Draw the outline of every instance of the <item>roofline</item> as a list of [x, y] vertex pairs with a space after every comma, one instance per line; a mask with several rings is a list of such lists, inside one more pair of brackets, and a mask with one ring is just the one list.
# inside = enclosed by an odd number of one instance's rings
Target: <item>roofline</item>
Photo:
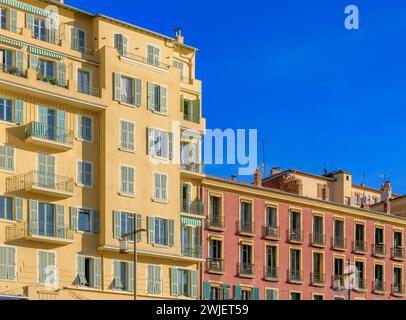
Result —
[[199, 51], [199, 49], [188, 45], [176, 42], [176, 39], [154, 31], [134, 25], [134, 24], [124, 21], [102, 14], [94, 14], [74, 7], [64, 3], [61, 3], [55, 2], [51, 0], [40, 0], [42, 1], [56, 6], [59, 7], [71, 10], [77, 13], [83, 14], [94, 18], [100, 17], [109, 20], [113, 22], [120, 23], [132, 28], [134, 28], [141, 31], [149, 33], [155, 36], [163, 38], [167, 40], [173, 41], [175, 45], [182, 47], [184, 47], [195, 51]]
[[315, 177], [319, 179], [322, 179], [331, 181], [335, 181], [336, 179], [329, 177], [328, 177], [321, 175], [314, 174], [298, 170], [292, 169], [288, 169], [279, 173], [268, 177], [263, 179], [263, 181], [267, 181], [276, 177], [289, 173], [297, 173], [308, 176]]

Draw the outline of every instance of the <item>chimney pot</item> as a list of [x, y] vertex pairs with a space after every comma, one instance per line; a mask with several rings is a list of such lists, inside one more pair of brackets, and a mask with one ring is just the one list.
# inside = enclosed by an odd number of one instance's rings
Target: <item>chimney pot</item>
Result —
[[262, 187], [262, 177], [261, 172], [259, 168], [257, 168], [254, 175], [254, 182], [255, 186], [260, 187]]

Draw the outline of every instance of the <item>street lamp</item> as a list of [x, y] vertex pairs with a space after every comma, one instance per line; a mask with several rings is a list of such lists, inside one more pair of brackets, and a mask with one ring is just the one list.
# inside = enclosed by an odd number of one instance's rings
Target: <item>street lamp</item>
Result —
[[136, 229], [136, 220], [134, 216], [133, 223], [133, 230], [130, 232], [121, 235], [119, 250], [120, 254], [127, 254], [129, 253], [128, 244], [128, 237], [133, 236], [134, 248], [133, 252], [134, 270], [134, 300], [137, 300], [137, 289], [136, 285], [137, 263], [137, 241], [136, 236], [138, 233], [146, 231], [146, 229]]

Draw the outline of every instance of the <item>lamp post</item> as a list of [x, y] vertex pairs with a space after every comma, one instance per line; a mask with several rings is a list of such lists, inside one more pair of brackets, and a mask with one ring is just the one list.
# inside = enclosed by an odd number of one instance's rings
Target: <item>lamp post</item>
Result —
[[133, 224], [133, 230], [130, 232], [123, 234], [122, 235], [120, 241], [120, 254], [127, 254], [129, 253], [128, 246], [128, 237], [133, 236], [134, 250], [133, 250], [134, 272], [134, 300], [137, 300], [137, 289], [136, 285], [137, 265], [137, 241], [136, 236], [138, 233], [146, 231], [146, 229], [137, 229], [136, 222], [136, 218], [134, 215]]

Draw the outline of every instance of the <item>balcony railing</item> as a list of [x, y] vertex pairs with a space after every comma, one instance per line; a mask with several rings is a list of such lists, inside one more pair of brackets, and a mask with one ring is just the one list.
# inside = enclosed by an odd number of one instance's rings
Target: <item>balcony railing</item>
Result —
[[222, 259], [212, 258], [208, 258], [207, 261], [207, 271], [210, 272], [224, 272], [224, 260]]
[[405, 249], [402, 247], [392, 247], [391, 252], [391, 256], [393, 260], [403, 261], [405, 256]]
[[237, 221], [236, 223], [237, 229], [237, 233], [242, 234], [240, 233], [247, 234], [254, 234], [254, 223], [251, 221]]
[[244, 263], [240, 264], [237, 264], [238, 274], [241, 276], [253, 276], [254, 274], [254, 264]]
[[182, 248], [182, 255], [186, 257], [197, 258], [202, 258], [202, 247], [198, 246], [200, 247]]
[[392, 286], [392, 295], [397, 296], [403, 296], [404, 294], [404, 285], [399, 283], [393, 283]]
[[26, 191], [37, 192], [41, 193], [58, 195], [71, 196], [73, 195], [74, 183], [74, 179], [57, 175], [49, 175], [39, 171], [31, 171], [25, 174], [11, 177], [6, 179], [6, 184], [7, 192]]
[[0, 71], [6, 73], [16, 76], [20, 77], [25, 78], [27, 77], [27, 73], [26, 70], [19, 70], [16, 65], [0, 64]]
[[365, 254], [367, 251], [367, 243], [363, 240], [357, 240], [353, 241], [353, 251], [354, 253]]
[[270, 239], [274, 239], [276, 240], [280, 238], [280, 228], [276, 226], [270, 225], [266, 225], [264, 226], [263, 227], [263, 234], [264, 238]]
[[264, 276], [266, 280], [277, 281], [279, 280], [279, 272], [278, 268], [274, 267], [266, 266], [264, 268]]
[[344, 288], [345, 284], [345, 280], [344, 275], [334, 275], [332, 276], [333, 288], [335, 290], [340, 290]]
[[214, 215], [210, 215], [208, 220], [207, 223], [208, 228], [224, 229], [225, 225], [224, 221], [224, 217], [222, 217]]
[[81, 93], [88, 95], [90, 95], [95, 97], [99, 97], [101, 96], [101, 92], [100, 89], [96, 88], [89, 87], [81, 84], [78, 84], [78, 92]]
[[5, 23], [1, 23], [1, 25], [0, 29], [3, 30], [7, 30], [14, 33], [21, 34], [22, 34], [22, 32], [23, 28], [19, 27], [14, 26], [16, 25], [12, 25]]
[[149, 61], [147, 57], [142, 56], [131, 53], [124, 53], [119, 51], [120, 56], [139, 62], [157, 67], [162, 69], [167, 70], [170, 68], [170, 65], [160, 62], [155, 62]]
[[180, 79], [182, 83], [190, 85], [193, 84], [193, 79], [192, 79], [188, 77], [182, 76], [184, 77], [180, 77], [182, 78]]
[[192, 164], [181, 164], [181, 170], [183, 171], [187, 171], [189, 172], [202, 174], [203, 172], [203, 165], [201, 164], [196, 164], [190, 163]]
[[366, 289], [366, 283], [367, 283], [366, 279], [362, 278], [356, 278], [355, 281], [355, 290], [361, 291], [365, 291]]
[[73, 147], [74, 135], [73, 131], [65, 128], [55, 127], [57, 126], [51, 126], [47, 124], [32, 121], [25, 126], [25, 132], [26, 138], [33, 138], [50, 141], [50, 142], [54, 142], [68, 146]]
[[53, 77], [41, 74], [42, 73], [37, 73], [37, 80], [50, 84], [56, 86], [63, 88], [68, 88], [68, 81], [66, 80], [62, 82], [57, 80], [55, 77]]
[[24, 222], [16, 225], [10, 226], [6, 228], [6, 237], [7, 241], [11, 241], [21, 239], [25, 239], [34, 241], [49, 242], [64, 242], [68, 243], [73, 241], [74, 237], [74, 231], [68, 226], [63, 226], [59, 228], [53, 224], [51, 225], [45, 225], [41, 226], [37, 223], [29, 222]]
[[198, 215], [204, 215], [204, 204], [201, 200], [197, 199], [191, 202], [185, 199], [181, 199], [181, 211], [184, 213], [186, 213]]
[[302, 270], [294, 269], [289, 269], [288, 272], [288, 281], [291, 282], [297, 283], [298, 282], [303, 282], [303, 272]]
[[312, 233], [310, 236], [311, 242], [313, 246], [325, 246], [326, 242], [326, 239], [324, 234], [320, 233]]
[[293, 242], [297, 242], [302, 243], [303, 241], [304, 235], [303, 231], [302, 231], [298, 229], [289, 229], [287, 232], [287, 237], [289, 241]]
[[332, 238], [332, 245], [333, 249], [338, 250], [346, 250], [346, 238], [342, 237], [334, 236], [336, 237]]
[[373, 284], [374, 292], [378, 294], [382, 294], [385, 293], [386, 289], [386, 285], [385, 282], [378, 280], [374, 281], [373, 280]]
[[373, 253], [375, 257], [377, 257], [384, 258], [386, 255], [386, 249], [385, 245], [381, 244], [374, 244], [372, 247]]
[[311, 274], [311, 281], [312, 285], [317, 286], [324, 286], [325, 284], [325, 273], [313, 272]]

